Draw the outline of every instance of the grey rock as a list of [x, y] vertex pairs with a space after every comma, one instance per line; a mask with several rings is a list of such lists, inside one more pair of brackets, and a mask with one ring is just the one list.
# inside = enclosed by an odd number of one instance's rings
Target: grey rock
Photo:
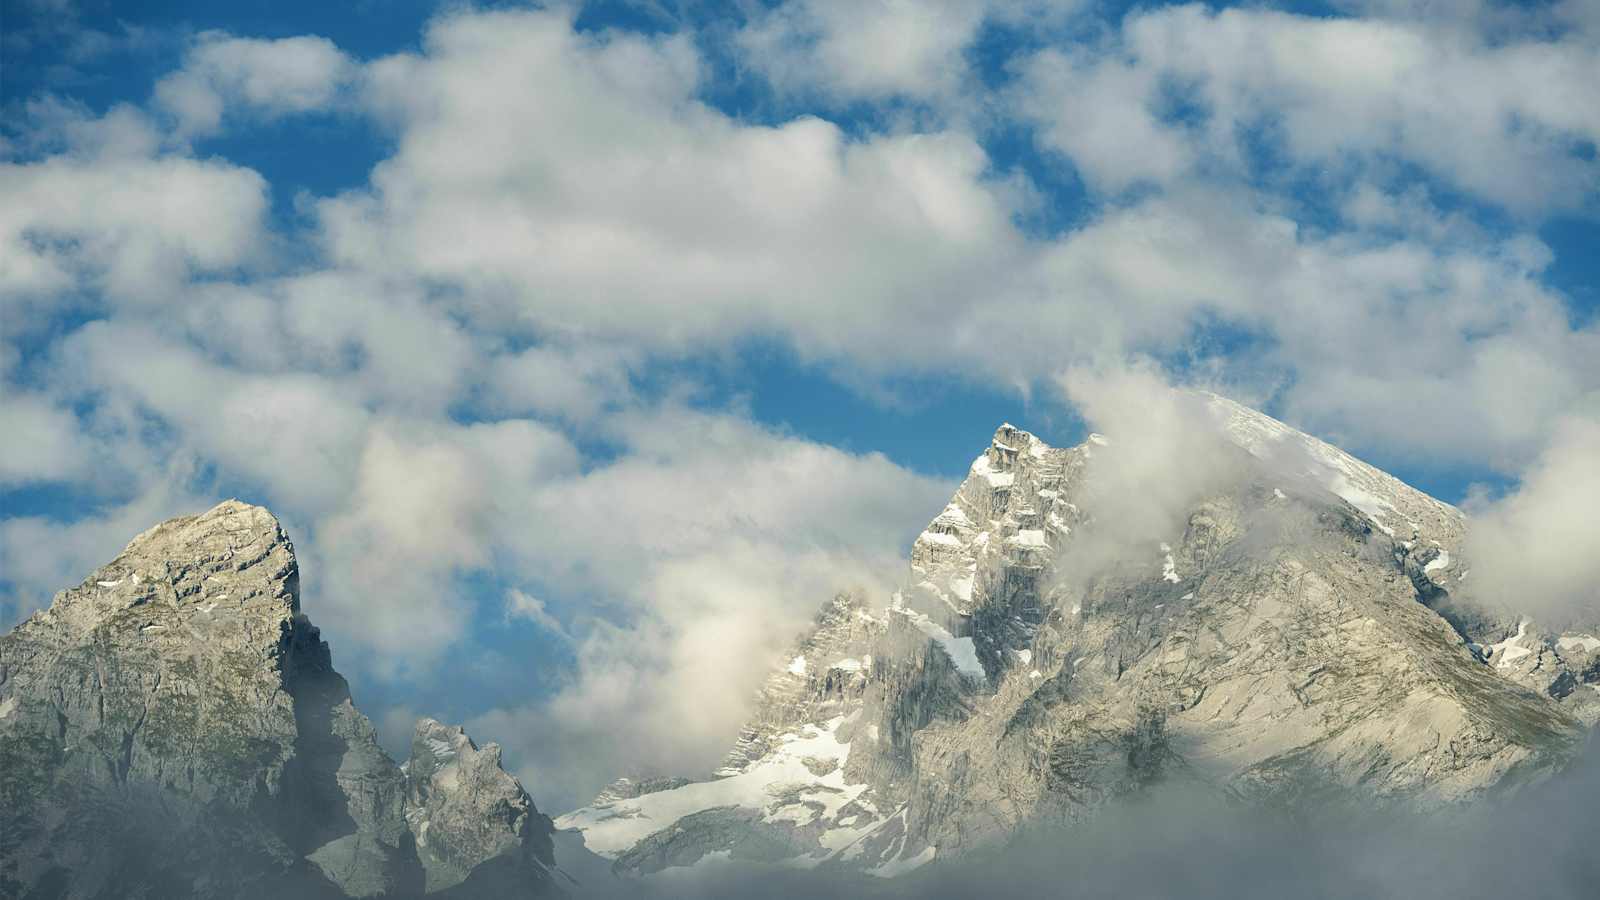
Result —
[[427, 873], [426, 888], [431, 892], [457, 886], [485, 861], [502, 857], [514, 860], [530, 877], [541, 878], [554, 866], [551, 820], [539, 812], [519, 782], [501, 768], [500, 747], [492, 742], [479, 749], [459, 726], [447, 726], [431, 719], [422, 719], [416, 726], [405, 777], [406, 819]]
[[665, 790], [670, 790], [691, 783], [691, 779], [674, 776], [624, 776], [615, 780], [598, 794], [593, 802], [597, 804], [629, 799]]
[[[1467, 521], [1460, 512], [1333, 447], [1220, 397], [1194, 397], [1214, 422], [1227, 479], [1204, 488], [1161, 537], [1107, 554], [1093, 549], [1120, 509], [1103, 473], [1118, 452], [1115, 435], [1059, 450], [1008, 424], [1000, 428], [950, 502], [913, 544], [905, 586], [884, 606], [859, 597], [836, 597], [762, 687], [755, 715], [713, 778], [649, 794], [613, 793], [557, 820], [626, 873], [645, 874], [711, 857], [778, 858], [787, 866], [845, 868], [887, 877], [1006, 839], [1034, 825], [1084, 822], [1157, 784], [1180, 783], [1227, 800], [1307, 811], [1342, 805], [1439, 811], [1540, 780], [1569, 762], [1591, 724], [1600, 642], [1586, 633], [1546, 634], [1534, 623], [1476, 606], [1460, 587], [1471, 565], [1461, 554]], [[803, 755], [826, 750], [812, 767]]]
[[[140, 535], [113, 561], [0, 639], [0, 894], [9, 897], [347, 897], [421, 895], [431, 883], [458, 882], [473, 864], [515, 869], [527, 895], [550, 887], [548, 827], [514, 779], [498, 770], [498, 752], [478, 754], [469, 778], [430, 792], [425, 803], [451, 823], [448, 862], [418, 852], [410, 821], [411, 782], [377, 744], [370, 722], [352, 706], [348, 684], [333, 668], [328, 647], [299, 608], [299, 572], [292, 545], [274, 517], [262, 508], [230, 500], [201, 515], [170, 520]], [[465, 821], [474, 810], [493, 814], [475, 829]], [[506, 839], [507, 827], [523, 842]]]

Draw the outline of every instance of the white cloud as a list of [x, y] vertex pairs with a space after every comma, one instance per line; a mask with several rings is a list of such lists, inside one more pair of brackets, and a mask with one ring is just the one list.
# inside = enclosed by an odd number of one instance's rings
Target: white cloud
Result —
[[[943, 313], [987, 291], [1019, 251], [1008, 186], [984, 180], [988, 159], [970, 136], [952, 132], [850, 140], [832, 123], [805, 117], [773, 127], [742, 125], [694, 99], [701, 64], [688, 40], [576, 35], [565, 18], [549, 13], [494, 13], [441, 19], [430, 30], [425, 55], [381, 59], [372, 67], [370, 101], [399, 131], [399, 152], [376, 169], [372, 191], [353, 192], [319, 206], [329, 251], [343, 265], [395, 271], [457, 285], [472, 299], [474, 317], [514, 332], [605, 337], [672, 352], [697, 351], [749, 334], [785, 334], [808, 355], [865, 357], [944, 340]], [[489, 103], [480, 91], [487, 78], [501, 86]]]
[[765, 76], [778, 91], [835, 105], [888, 100], [916, 102], [937, 115], [964, 118], [984, 115], [977, 88], [979, 74], [967, 57], [987, 25], [1040, 37], [1064, 26], [1088, 5], [1078, 0], [913, 0], [792, 0], [759, 10], [733, 37], [742, 63]]
[[632, 345], [591, 343], [545, 344], [494, 357], [485, 376], [483, 401], [498, 413], [510, 415], [538, 415], [562, 418], [579, 426], [597, 419], [604, 410], [626, 404], [632, 397], [631, 370], [641, 364], [643, 354]]
[[[1347, 231], [1304, 231], [1277, 197], [1195, 187], [1184, 173], [1207, 138], [1177, 143], [1146, 108], [1166, 71], [1199, 72], [1207, 40], [1266, 41], [1277, 49], [1259, 65], [1286, 66], [1297, 59], [1274, 41], [1309, 43], [1299, 77], [1247, 69], [1205, 74], [1205, 90], [1241, 108], [1256, 77], [1306, 100], [1305, 118], [1387, 109], [1372, 79], [1337, 96], [1311, 90], [1346, 41], [1391, 60], [1436, 52], [1421, 33], [1381, 23], [1336, 28], [1290, 16], [1215, 16], [1185, 9], [1130, 18], [1124, 41], [1139, 52], [1096, 64], [1044, 56], [1033, 67], [1066, 66], [1081, 83], [1085, 109], [1122, 108], [1119, 121], [1062, 139], [1085, 142], [1111, 184], [1170, 181], [1167, 190], [1098, 216], [1056, 240], [1028, 240], [1012, 225], [1027, 197], [990, 177], [988, 156], [960, 130], [848, 140], [833, 124], [807, 117], [770, 128], [739, 123], [695, 101], [700, 62], [686, 40], [576, 35], [565, 17], [546, 13], [501, 13], [443, 18], [430, 31], [425, 55], [392, 57], [374, 64], [368, 100], [399, 131], [399, 152], [377, 168], [372, 188], [324, 202], [320, 209], [328, 250], [346, 266], [457, 285], [473, 321], [511, 334], [563, 335], [557, 346], [626, 346], [669, 357], [772, 334], [858, 380], [892, 372], [952, 373], [1024, 385], [1077, 361], [1186, 352], [1201, 326], [1218, 322], [1262, 337], [1227, 356], [1263, 396], [1292, 383], [1284, 402], [1297, 418], [1360, 444], [1406, 453], [1446, 442], [1454, 459], [1513, 466], [1537, 448], [1539, 429], [1600, 376], [1584, 362], [1594, 336], [1569, 329], [1559, 299], [1538, 286], [1542, 247], [1527, 234], [1504, 240], [1454, 224], [1413, 193], [1396, 196], [1367, 180], [1351, 187]], [[519, 360], [496, 360], [485, 399], [501, 408], [556, 412], [601, 408], [623, 383], [624, 363], [563, 371], [565, 351], [540, 348]], [[492, 70], [508, 86], [486, 105], [476, 90]], [[1128, 116], [1145, 121], [1148, 138], [1120, 147]], [[1339, 153], [1337, 144], [1302, 129], [1303, 144]], [[1491, 397], [1453, 391], [1450, 384], [1473, 384]], [[1535, 390], [1538, 403], [1512, 400]]]
[[1040, 123], [1042, 142], [1069, 155], [1088, 181], [1101, 190], [1117, 192], [1144, 181], [1167, 185], [1192, 167], [1196, 153], [1180, 130], [1161, 123], [1155, 109], [1161, 73], [1129, 61], [1047, 50], [1026, 61], [1022, 75], [1030, 89], [1020, 94], [1019, 106]]
[[[1405, 154], [1491, 196], [1554, 148], [1546, 136], [1590, 129], [1585, 111], [1561, 106], [1587, 65], [1572, 45], [1447, 43], [1412, 24], [1323, 22], [1256, 12], [1209, 14], [1194, 8], [1134, 15], [1107, 50], [1037, 56], [1025, 76], [1049, 135], [1103, 188], [1154, 187], [1116, 200], [1057, 237], [1026, 236], [1014, 223], [1032, 195], [1027, 183], [999, 178], [976, 137], [961, 129], [854, 136], [818, 117], [759, 126], [719, 113], [697, 99], [706, 70], [691, 38], [577, 33], [564, 13], [459, 11], [435, 21], [421, 50], [358, 67], [320, 38], [267, 43], [207, 35], [156, 97], [191, 136], [251, 117], [358, 105], [393, 130], [396, 151], [359, 190], [306, 201], [318, 230], [292, 270], [273, 268], [264, 182], [252, 171], [191, 157], [131, 107], [94, 117], [64, 105], [34, 108], [43, 126], [18, 145], [47, 157], [0, 167], [0, 287], [7, 305], [6, 374], [30, 391], [8, 411], [31, 452], [7, 457], [6, 478], [65, 478], [108, 499], [103, 512], [71, 524], [12, 518], [0, 529], [0, 562], [28, 599], [73, 581], [153, 520], [203, 507], [223, 483], [277, 509], [303, 551], [308, 610], [328, 628], [350, 671], [421, 673], [474, 624], [457, 576], [486, 568], [539, 592], [506, 594], [510, 613], [560, 622], [579, 656], [570, 684], [547, 702], [485, 716], [537, 773], [581, 763], [577, 793], [636, 763], [703, 769], [725, 745], [765, 664], [835, 588], [853, 583], [879, 593], [902, 575], [904, 545], [951, 489], [875, 455], [853, 455], [680, 403], [695, 387], [637, 390], [639, 374], [771, 339], [851, 383], [928, 373], [1025, 386], [1060, 371], [1097, 372], [1138, 354], [1173, 360], [1282, 405], [1292, 419], [1356, 445], [1511, 470], [1538, 453], [1554, 425], [1600, 386], [1600, 332], [1573, 328], [1560, 298], [1540, 284], [1551, 253], [1530, 231], [1503, 234], [1440, 211], [1424, 187], [1395, 188], [1377, 171], [1328, 186], [1343, 221], [1308, 228], [1286, 198], [1211, 177], [1240, 156], [1223, 124], [1282, 114], [1287, 146], [1311, 162]], [[976, 7], [942, 6], [891, 55], [857, 57], [846, 50], [914, 7], [884, 5], [858, 34], [783, 17], [832, 15], [820, 2], [773, 13], [769, 27], [807, 29], [803, 52], [843, 68], [816, 70], [817, 86], [840, 97], [938, 96], [978, 26]], [[1080, 377], [1070, 386], [1086, 416], [1125, 432], [1119, 411], [1165, 409], [1141, 384]], [[1176, 74], [1214, 109], [1206, 126], [1173, 130], [1160, 114]], [[1455, 77], [1490, 72], [1518, 88], [1436, 85], [1432, 65]], [[1488, 174], [1452, 163], [1452, 140], [1506, 166]], [[1482, 123], [1513, 110], [1546, 130], [1507, 135]], [[1358, 51], [1371, 78], [1324, 84]], [[45, 338], [74, 304], [100, 319]], [[1534, 194], [1576, 177], [1559, 159]], [[1403, 74], [1433, 108], [1384, 86]]]
[[[469, 631], [471, 606], [451, 587], [453, 576], [489, 568], [511, 535], [534, 526], [528, 498], [543, 483], [573, 470], [576, 454], [563, 436], [538, 423], [515, 420], [466, 426], [382, 422], [368, 431], [356, 463], [353, 489], [314, 524], [312, 535], [319, 587], [318, 621], [359, 643], [352, 651], [373, 648], [381, 652], [371, 661], [379, 671], [427, 671], [436, 656]], [[369, 615], [374, 596], [380, 598], [386, 615], [375, 618]]]
[[1471, 521], [1466, 548], [1469, 571], [1462, 587], [1469, 595], [1508, 611], [1532, 614], [1548, 626], [1600, 626], [1600, 531], [1595, 524], [1600, 518], [1600, 418], [1593, 413], [1600, 404], [1600, 393], [1589, 398], [1587, 415], [1579, 411], [1561, 421], [1549, 446], [1523, 475], [1518, 489], [1496, 501], [1469, 505]]
[[162, 79], [155, 87], [155, 102], [177, 120], [179, 138], [213, 133], [222, 127], [225, 115], [254, 114], [269, 118], [329, 109], [356, 76], [358, 67], [329, 40], [312, 35], [268, 40], [236, 37], [215, 31], [200, 34], [186, 55], [182, 69]]
[[18, 391], [0, 382], [0, 486], [46, 481], [58, 481], [84, 476], [91, 459], [90, 448], [79, 431], [77, 418], [69, 411], [61, 409], [36, 393]]
[[1169, 355], [1193, 348], [1197, 325], [1219, 321], [1252, 339], [1216, 350], [1220, 381], [1259, 397], [1277, 396], [1289, 418], [1316, 431], [1393, 454], [1426, 454], [1434, 460], [1514, 468], [1532, 456], [1557, 416], [1600, 383], [1596, 329], [1572, 330], [1561, 298], [1539, 284], [1540, 246], [1524, 236], [1503, 243], [1489, 238], [1437, 246], [1425, 241], [1364, 234], [1318, 234], [1242, 198], [1209, 191], [1173, 192], [1106, 215], [1050, 250], [1040, 265], [1053, 284], [1066, 285], [1057, 306], [1026, 318], [1042, 346], [1037, 362], [1022, 355], [1030, 348], [1008, 348], [1010, 360], [1045, 366], [1044, 347], [1054, 347], [1059, 365], [1075, 359], [1116, 360], [1133, 354]]
[[473, 725], [515, 749], [533, 783], [545, 785], [553, 808], [584, 801], [618, 773], [647, 764], [698, 772], [713, 767], [748, 712], [754, 687], [783, 648], [836, 590], [856, 586], [881, 603], [905, 573], [905, 552], [919, 527], [946, 501], [954, 485], [914, 475], [876, 455], [856, 456], [803, 440], [781, 437], [735, 418], [676, 410], [622, 416], [616, 430], [629, 451], [615, 462], [535, 489], [519, 519], [527, 524], [506, 536], [508, 557], [520, 571], [535, 572], [560, 595], [588, 601], [565, 609], [579, 667], [565, 688], [542, 702], [490, 712]]
[[1147, 363], [1074, 368], [1061, 373], [1056, 382], [1090, 427], [1107, 438], [1107, 445], [1093, 447], [1085, 493], [1076, 501], [1095, 526], [1073, 541], [1059, 568], [1063, 578], [1092, 578], [1103, 572], [1105, 564], [1138, 558], [1163, 542], [1177, 542], [1187, 525], [1187, 518], [1200, 501], [1234, 486], [1243, 475], [1239, 452], [1222, 438], [1204, 400], [1196, 393], [1174, 390], [1153, 364]]
[[559, 619], [550, 613], [544, 601], [516, 588], [510, 588], [505, 591], [504, 601], [506, 619], [524, 619], [559, 635], [564, 635], [565, 631]]
[[[1182, 173], [1203, 168], [1248, 169], [1253, 152], [1247, 140], [1279, 141], [1295, 165], [1315, 169], [1380, 166], [1393, 157], [1422, 166], [1439, 178], [1521, 214], [1580, 207], [1597, 177], [1596, 162], [1577, 148], [1600, 141], [1600, 108], [1589, 99], [1587, 85], [1600, 81], [1600, 49], [1580, 38], [1527, 37], [1487, 44], [1474, 35], [1413, 22], [1306, 17], [1252, 9], [1213, 11], [1194, 5], [1136, 13], [1125, 19], [1118, 37], [1103, 49], [1078, 49], [1073, 60], [1049, 50], [1029, 64], [1020, 104], [1043, 124], [1046, 142], [1072, 157], [1095, 185], [1114, 191], [1136, 177], [1170, 181]], [[1162, 124], [1150, 112], [1175, 97], [1189, 99], [1201, 121]]]
[[747, 64], [764, 73], [779, 88], [792, 91], [821, 91], [844, 100], [905, 96], [920, 99], [946, 98], [963, 90], [962, 81], [968, 74], [962, 52], [972, 41], [992, 5], [988, 0], [876, 0], [866, 3], [843, 0], [793, 0], [760, 13], [736, 38]]
[[181, 287], [193, 273], [218, 273], [252, 263], [264, 254], [267, 186], [257, 173], [222, 162], [153, 154], [148, 142], [117, 137], [145, 127], [137, 115], [115, 110], [99, 120], [70, 119], [63, 125], [73, 143], [69, 152], [26, 163], [0, 162], [0, 299], [5, 299], [11, 324], [49, 311], [81, 287], [119, 301], [160, 302]]

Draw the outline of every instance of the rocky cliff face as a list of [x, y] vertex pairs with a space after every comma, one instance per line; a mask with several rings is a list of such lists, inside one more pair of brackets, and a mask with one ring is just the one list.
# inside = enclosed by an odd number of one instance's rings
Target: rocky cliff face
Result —
[[479, 882], [516, 887], [496, 896], [537, 896], [552, 890], [550, 826], [514, 778], [500, 770], [498, 747], [477, 748], [458, 730], [424, 720], [405, 769], [384, 755], [365, 716], [353, 708], [347, 683], [333, 668], [328, 647], [298, 607], [298, 570], [292, 545], [270, 512], [231, 500], [199, 516], [170, 520], [137, 537], [116, 559], [0, 639], [0, 894], [9, 897], [333, 897], [471, 895]]
[[1106, 551], [1101, 540], [1141, 498], [1104, 496], [1119, 450], [1115, 435], [1059, 450], [1010, 425], [1000, 428], [948, 505], [913, 544], [906, 587], [886, 604], [859, 597], [836, 597], [763, 686], [757, 712], [720, 770], [707, 780], [627, 785], [556, 821], [627, 874], [743, 859], [892, 876], [1010, 835], [1030, 823], [1077, 823], [1158, 783], [1181, 782], [1241, 802], [1314, 809], [1345, 803], [1432, 810], [1533, 781], [1562, 767], [1600, 716], [1600, 639], [1589, 633], [1549, 634], [1525, 618], [1487, 612], [1457, 596], [1471, 565], [1460, 550], [1466, 522], [1459, 512], [1332, 447], [1219, 397], [1193, 397], [1214, 428], [1223, 477], [1187, 499], [1162, 532]]

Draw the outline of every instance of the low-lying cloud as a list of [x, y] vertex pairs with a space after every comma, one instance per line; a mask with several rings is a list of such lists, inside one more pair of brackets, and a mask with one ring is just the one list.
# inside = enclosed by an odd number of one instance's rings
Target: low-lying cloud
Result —
[[1458, 900], [1462, 898], [1524, 896], [1552, 900], [1589, 900], [1600, 881], [1600, 857], [1594, 853], [1593, 836], [1600, 828], [1600, 742], [1591, 742], [1587, 753], [1554, 779], [1504, 797], [1426, 814], [1388, 813], [1326, 807], [1289, 813], [1237, 805], [1191, 791], [1161, 788], [1107, 809], [1070, 830], [1042, 827], [1007, 841], [887, 882], [867, 878], [731, 865], [666, 871], [668, 877], [642, 882], [613, 879], [600, 867], [581, 863], [570, 839], [558, 845], [558, 864], [576, 864], [584, 878], [575, 895], [596, 898], [795, 898], [872, 897], [965, 900], [969, 898], [1182, 898], [1186, 900], [1281, 900], [1284, 896], [1325, 900]]

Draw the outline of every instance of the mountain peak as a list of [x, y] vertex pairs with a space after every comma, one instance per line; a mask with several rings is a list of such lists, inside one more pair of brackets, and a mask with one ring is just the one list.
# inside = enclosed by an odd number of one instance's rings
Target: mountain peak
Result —
[[[913, 543], [906, 579], [887, 604], [826, 605], [815, 627], [778, 660], [736, 745], [713, 779], [610, 791], [560, 820], [621, 871], [645, 874], [719, 855], [753, 855], [787, 866], [846, 868], [887, 877], [1007, 836], [1030, 821], [1081, 821], [1159, 781], [1196, 779], [1196, 789], [1290, 805], [1313, 795], [1428, 808], [1477, 797], [1497, 786], [1551, 772], [1574, 752], [1589, 693], [1566, 703], [1540, 686], [1505, 676], [1432, 608], [1454, 583], [1463, 519], [1451, 508], [1323, 442], [1215, 395], [1200, 395], [1218, 430], [1261, 463], [1185, 496], [1168, 533], [1104, 546], [1118, 516], [1140, 498], [1110, 496], [1096, 452], [1117, 447], [1117, 434], [1057, 450], [1009, 422], [1001, 425], [956, 492]], [[1568, 674], [1584, 663], [1535, 652], [1521, 633], [1516, 648], [1492, 651], [1518, 666], [1534, 656]], [[1591, 643], [1569, 638], [1570, 657]]]
[[1033, 447], [1039, 447], [1045, 449], [1051, 448], [1035, 435], [1008, 422], [1004, 422], [996, 430], [991, 440], [990, 448], [1026, 452]]
[[[461, 729], [425, 719], [417, 742], [440, 752], [424, 761], [414, 751], [408, 776], [380, 748], [369, 720], [357, 710], [318, 630], [299, 610], [299, 572], [292, 545], [275, 516], [262, 507], [230, 499], [199, 515], [172, 518], [140, 534], [112, 561], [0, 639], [0, 806], [27, 842], [0, 844], [0, 882], [26, 896], [40, 883], [81, 896], [167, 895], [172, 884], [195, 884], [195, 896], [258, 896], [254, 885], [273, 884], [275, 895], [411, 896], [461, 883], [471, 897], [485, 878], [520, 882], [524, 894], [550, 884], [549, 825], [514, 778], [501, 770], [498, 745], [478, 749]], [[407, 793], [427, 769], [428, 791]]]

